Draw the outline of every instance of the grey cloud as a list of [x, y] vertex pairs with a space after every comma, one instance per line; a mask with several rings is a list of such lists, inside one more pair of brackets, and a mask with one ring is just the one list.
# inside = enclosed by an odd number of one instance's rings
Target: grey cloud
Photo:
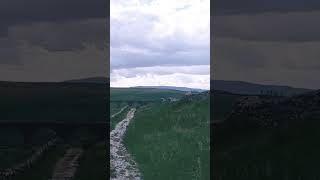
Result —
[[157, 66], [147, 67], [131, 68], [115, 69], [111, 71], [111, 73], [120, 74], [124, 77], [129, 78], [145, 75], [149, 73], [157, 75], [171, 75], [177, 73], [181, 74], [196, 75], [208, 75], [210, 70], [210, 69], [209, 65], [203, 65], [197, 66], [193, 65], [191, 66]]
[[105, 53], [106, 49], [102, 50], [94, 47], [87, 47], [80, 51], [70, 51], [52, 52], [42, 48], [38, 47], [21, 47], [20, 50], [19, 65], [5, 64], [0, 65], [0, 74], [1, 80], [18, 81], [61, 81], [65, 80], [83, 78], [85, 77], [102, 76], [106, 77], [109, 76], [109, 64], [106, 58]]
[[320, 10], [320, 2], [317, 0], [240, 0], [242, 1], [236, 0], [216, 0], [211, 2], [211, 8], [212, 14], [216, 15], [237, 14], [254, 14], [268, 12], [296, 12]]
[[320, 11], [314, 11], [312, 12], [303, 12], [281, 13], [267, 13], [252, 15], [239, 15], [217, 16], [213, 18], [214, 37], [237, 38], [244, 40], [261, 41], [293, 41], [291, 42], [300, 41], [320, 41], [320, 25], [318, 21], [320, 17]]
[[212, 72], [213, 70], [215, 79], [227, 79], [248, 81], [264, 83], [288, 85], [312, 88], [320, 88], [315, 78], [317, 75], [320, 67], [320, 63], [319, 59], [320, 55], [319, 48], [320, 50], [320, 42], [298, 42], [294, 43], [290, 42], [268, 42], [254, 41], [256, 42], [234, 39], [220, 39], [216, 39], [215, 44], [215, 49], [216, 53], [213, 57], [213, 61]]
[[27, 24], [35, 22], [60, 21], [91, 18], [106, 18], [109, 14], [109, 1], [101, 0], [43, 0], [30, 0], [26, 1], [16, 0], [2, 0], [0, 3], [0, 23], [9, 25], [16, 24]]
[[119, 50], [113, 49], [111, 52], [111, 69], [123, 68], [146, 67], [157, 66], [161, 65], [172, 66], [178, 65], [182, 66], [191, 65], [209, 65], [210, 54], [209, 50], [198, 50], [191, 51], [172, 53], [161, 52], [158, 54], [152, 54], [150, 55], [141, 53], [137, 53], [127, 52]]
[[34, 24], [22, 26], [14, 26], [9, 29], [9, 37], [17, 40], [22, 41], [33, 46], [38, 46], [43, 47], [51, 51], [69, 51], [75, 49], [83, 49], [86, 44], [92, 44], [100, 48], [104, 48], [106, 43], [107, 31], [107, 25], [105, 19], [88, 19], [84, 20], [81, 20], [69, 22], [41, 23]]

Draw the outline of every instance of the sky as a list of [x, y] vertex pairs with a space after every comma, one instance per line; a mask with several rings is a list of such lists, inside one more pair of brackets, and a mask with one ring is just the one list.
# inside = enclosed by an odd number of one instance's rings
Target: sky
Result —
[[270, 0], [266, 1], [262, 0], [214, 0], [211, 9], [211, 24], [213, 29], [211, 36], [212, 63], [211, 70], [213, 79], [234, 80], [238, 80], [266, 84], [285, 85], [316, 89], [320, 88], [319, 78], [320, 72], [320, 26], [319, 22], [320, 16], [320, 1], [316, 0]]
[[110, 86], [115, 87], [152, 86], [175, 86], [197, 88], [210, 89], [210, 0], [111, 0], [110, 5]]
[[102, 0], [30, 0], [26, 1], [14, 0], [0, 0], [0, 80], [4, 81], [62, 81], [66, 80], [98, 76], [109, 77], [109, 72], [108, 49], [109, 19], [107, 16], [109, 13], [108, 1]]

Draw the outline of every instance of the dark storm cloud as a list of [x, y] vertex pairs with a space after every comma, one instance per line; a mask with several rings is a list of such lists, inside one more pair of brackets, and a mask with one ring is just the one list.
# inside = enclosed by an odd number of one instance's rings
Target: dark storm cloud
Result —
[[109, 1], [105, 0], [29, 0], [25, 1], [21, 0], [2, 0], [0, 3], [0, 19], [1, 23], [10, 24], [16, 24], [31, 23], [41, 21], [61, 21], [78, 19], [91, 18], [105, 18], [109, 12]]
[[289, 85], [297, 87], [314, 88], [320, 88], [319, 84], [315, 77], [318, 77], [320, 65], [319, 56], [320, 58], [320, 41], [316, 42], [278, 42], [256, 41], [251, 41], [227, 38], [217, 38], [214, 43], [212, 69], [214, 79], [237, 80], [268, 84]]
[[13, 39], [26, 42], [31, 46], [39, 46], [44, 48], [50, 51], [70, 51], [76, 49], [83, 49], [86, 44], [92, 44], [96, 46], [101, 49], [103, 49], [106, 43], [107, 31], [107, 27], [105, 19], [85, 19], [83, 20], [79, 20], [67, 22], [41, 23], [36, 24], [32, 24], [28, 26], [15, 26], [10, 28], [9, 35]]
[[108, 76], [108, 56], [106, 47], [108, 38], [109, 1], [101, 0], [30, 0], [26, 1], [16, 0], [2, 0], [0, 3], [0, 68], [1, 80], [22, 81], [56, 81], [94, 76]]
[[320, 25], [318, 22], [320, 18], [320, 11], [314, 11], [312, 12], [301, 12], [279, 13], [268, 13], [245, 15], [235, 15], [215, 16], [213, 19], [214, 37], [236, 38], [244, 40], [263, 41], [320, 41]]
[[254, 14], [268, 12], [281, 12], [283, 13], [297, 11], [309, 11], [320, 10], [320, 0], [215, 0], [211, 2], [211, 8], [213, 15], [240, 14]]
[[320, 18], [320, 1], [314, 0], [305, 1], [299, 0], [245, 0], [241, 1], [233, 0], [217, 0], [211, 3], [212, 7], [212, 35], [211, 47], [213, 48], [212, 61], [212, 71], [214, 79], [237, 80], [266, 84], [286, 85], [309, 88], [320, 88], [317, 77], [318, 77], [320, 65], [320, 26], [318, 22]]

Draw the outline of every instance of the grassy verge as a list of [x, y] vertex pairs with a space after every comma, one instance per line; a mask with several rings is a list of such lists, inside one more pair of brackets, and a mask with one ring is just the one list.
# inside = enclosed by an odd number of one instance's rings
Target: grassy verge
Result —
[[125, 109], [119, 114], [112, 118], [110, 118], [110, 131], [114, 129], [117, 123], [118, 123], [125, 118], [127, 114], [130, 109], [130, 107], [128, 107]]
[[87, 149], [84, 153], [80, 159], [80, 166], [79, 166], [74, 179], [77, 180], [89, 180], [93, 178], [98, 180], [101, 179], [101, 180], [106, 179], [107, 175], [107, 148], [106, 150], [107, 145], [105, 143], [101, 143]]
[[137, 111], [136, 116], [128, 128], [124, 142], [129, 151], [134, 157], [138, 164], [144, 179], [149, 180], [161, 180], [166, 179], [170, 180], [189, 179], [209, 179], [210, 170], [209, 163], [210, 152], [209, 145], [210, 141], [209, 116], [209, 98], [207, 101], [177, 102], [175, 103], [155, 104], [142, 108]]

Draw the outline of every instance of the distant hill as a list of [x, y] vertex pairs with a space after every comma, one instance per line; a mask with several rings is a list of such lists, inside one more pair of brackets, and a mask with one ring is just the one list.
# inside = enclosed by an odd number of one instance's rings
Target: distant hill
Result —
[[166, 89], [146, 88], [110, 88], [110, 101], [147, 101], [145, 102], [152, 101], [162, 101], [162, 98], [176, 98], [178, 99], [184, 96], [185, 92], [176, 90]]
[[203, 92], [207, 90], [199, 89], [185, 87], [181, 87], [169, 86], [138, 86], [133, 88], [145, 88], [143, 89], [148, 88], [159, 89], [174, 90], [182, 91], [187, 92], [191, 91], [196, 92]]
[[310, 89], [298, 88], [291, 87], [287, 86], [267, 85], [264, 85], [251, 83], [239, 81], [234, 81], [216, 80], [212, 80], [211, 83], [211, 87], [213, 90], [217, 90], [224, 91], [236, 94], [257, 95], [261, 94], [270, 95], [269, 93], [276, 93], [277, 95], [290, 96], [305, 93], [311, 91]]
[[108, 84], [109, 82], [109, 78], [105, 77], [92, 77], [88, 78], [78, 79], [68, 80], [64, 82], [75, 83], [93, 83]]

